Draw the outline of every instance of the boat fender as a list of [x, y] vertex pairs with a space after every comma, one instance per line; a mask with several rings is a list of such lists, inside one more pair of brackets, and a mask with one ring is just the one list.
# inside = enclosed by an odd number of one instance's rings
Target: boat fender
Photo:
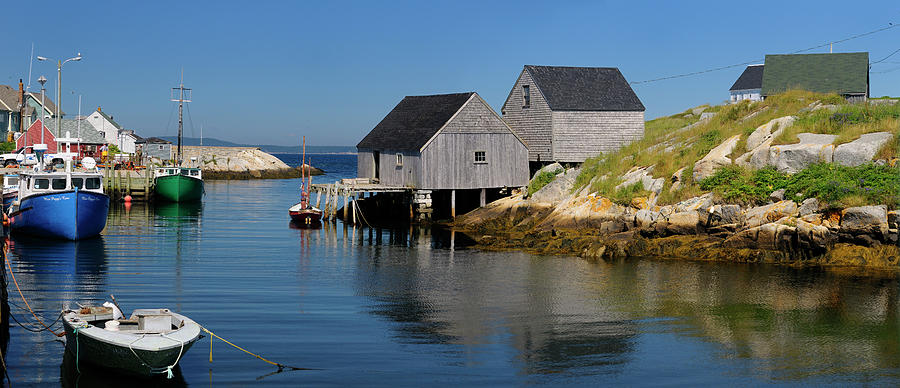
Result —
[[113, 319], [116, 320], [123, 318], [124, 318], [124, 316], [122, 312], [116, 305], [112, 303], [107, 301], [102, 304], [105, 308], [106, 307], [112, 308], [113, 314]]

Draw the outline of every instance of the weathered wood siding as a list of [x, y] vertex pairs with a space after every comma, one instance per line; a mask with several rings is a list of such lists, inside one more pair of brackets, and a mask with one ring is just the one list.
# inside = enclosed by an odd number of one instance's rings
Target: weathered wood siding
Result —
[[[543, 160], [541, 161], [554, 160], [551, 144], [552, 138], [552, 120], [550, 107], [535, 84], [527, 71], [523, 70], [517, 80], [502, 109], [503, 118], [527, 145], [528, 149], [528, 158], [532, 161]], [[524, 107], [523, 85], [529, 85], [530, 93], [530, 107]]]
[[[470, 100], [422, 151], [422, 188], [435, 190], [442, 189], [469, 189], [525, 186], [528, 182], [528, 149], [480, 97], [476, 96]], [[485, 151], [486, 163], [475, 163], [475, 151]]]
[[643, 137], [644, 131], [644, 112], [638, 111], [553, 111], [552, 116], [554, 140], [552, 144], [554, 160], [562, 162], [581, 162], [602, 152], [609, 152], [614, 151], [625, 145]]
[[373, 152], [369, 150], [358, 149], [357, 168], [357, 177], [364, 178], [374, 178], [374, 159]]

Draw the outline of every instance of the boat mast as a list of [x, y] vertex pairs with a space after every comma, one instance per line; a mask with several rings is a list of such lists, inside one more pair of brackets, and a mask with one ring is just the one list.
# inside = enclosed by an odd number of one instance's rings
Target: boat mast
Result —
[[[177, 145], [176, 162], [179, 167], [182, 163], [182, 144], [183, 122], [183, 104], [186, 102], [191, 102], [191, 88], [185, 88], [183, 82], [183, 70], [182, 68], [181, 77], [181, 81], [179, 87], [175, 88], [172, 88], [172, 93], [173, 97], [170, 101], [175, 101], [179, 103], [178, 122], [178, 134]], [[178, 99], [174, 98], [176, 89], [178, 92]], [[185, 98], [185, 93], [186, 91], [189, 97]]]
[[302, 138], [302, 148], [301, 173], [301, 200], [303, 203], [302, 207], [306, 207], [308, 203], [308, 189], [305, 185], [305, 174], [304, 170], [306, 161], [305, 160], [305, 135]]

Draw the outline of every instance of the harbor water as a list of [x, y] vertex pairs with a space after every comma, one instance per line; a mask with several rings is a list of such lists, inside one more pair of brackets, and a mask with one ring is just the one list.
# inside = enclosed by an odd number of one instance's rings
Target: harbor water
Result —
[[[423, 228], [382, 229], [328, 224], [319, 229], [291, 228], [286, 209], [297, 201], [299, 180], [208, 181], [203, 204], [113, 205], [103, 237], [76, 242], [57, 242], [13, 236], [8, 242], [8, 259], [17, 283], [32, 308], [49, 324], [63, 307], [88, 302], [101, 303], [113, 293], [123, 309], [166, 307], [188, 316], [227, 340], [273, 361], [306, 369], [282, 371], [207, 335], [183, 356], [175, 378], [150, 384], [209, 386], [362, 386], [653, 385], [899, 385], [900, 376], [900, 283], [894, 274], [848, 270], [801, 269], [764, 265], [683, 262], [651, 258], [613, 263], [591, 262], [572, 257], [547, 257], [518, 252], [485, 252], [470, 248], [464, 236], [444, 230]], [[28, 332], [13, 321], [4, 323], [9, 334], [4, 357], [13, 386], [122, 386], [121, 378], [81, 368], [64, 351], [64, 342], [51, 334]], [[329, 172], [313, 180], [322, 183], [355, 175], [356, 161], [354, 155], [313, 155], [313, 164]], [[35, 325], [8, 273], [8, 300], [14, 319], [29, 327]], [[297, 156], [282, 156], [296, 166]]]

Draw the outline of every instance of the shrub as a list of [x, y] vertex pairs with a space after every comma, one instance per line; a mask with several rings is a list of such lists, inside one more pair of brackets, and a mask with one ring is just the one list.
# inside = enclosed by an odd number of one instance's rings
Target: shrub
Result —
[[16, 150], [16, 143], [14, 142], [2, 142], [4, 143], [0, 143], [0, 152], [4, 153], [8, 153], [12, 152]]

